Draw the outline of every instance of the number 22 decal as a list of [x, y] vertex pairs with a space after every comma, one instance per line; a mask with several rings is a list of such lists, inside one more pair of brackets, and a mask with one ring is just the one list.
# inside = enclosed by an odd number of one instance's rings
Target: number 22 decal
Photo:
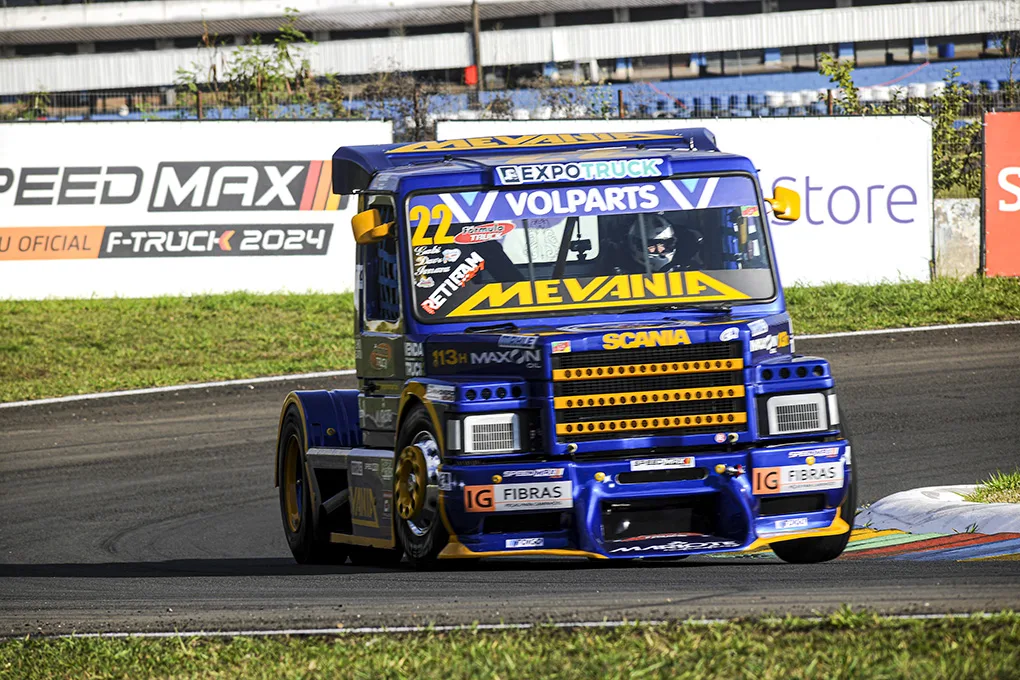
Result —
[[[441, 245], [454, 243], [454, 238], [447, 233], [452, 221], [452, 211], [444, 204], [437, 204], [431, 210], [431, 214], [427, 207], [419, 205], [409, 209], [409, 219], [416, 223], [412, 237], [412, 246]], [[434, 236], [428, 238], [425, 234], [433, 220], [439, 223]]]

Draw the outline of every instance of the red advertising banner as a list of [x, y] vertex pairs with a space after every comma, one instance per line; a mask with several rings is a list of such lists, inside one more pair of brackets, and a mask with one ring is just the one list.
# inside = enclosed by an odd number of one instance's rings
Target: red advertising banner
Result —
[[1020, 276], [1020, 112], [990, 113], [985, 114], [984, 157], [984, 193], [986, 266], [985, 273], [990, 276]]

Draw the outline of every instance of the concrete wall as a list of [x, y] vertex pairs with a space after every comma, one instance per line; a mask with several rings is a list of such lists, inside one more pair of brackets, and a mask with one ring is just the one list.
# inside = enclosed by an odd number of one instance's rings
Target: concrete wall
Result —
[[935, 270], [936, 276], [961, 278], [978, 273], [980, 262], [981, 217], [980, 208], [980, 199], [935, 199], [934, 204], [934, 234], [936, 259]]

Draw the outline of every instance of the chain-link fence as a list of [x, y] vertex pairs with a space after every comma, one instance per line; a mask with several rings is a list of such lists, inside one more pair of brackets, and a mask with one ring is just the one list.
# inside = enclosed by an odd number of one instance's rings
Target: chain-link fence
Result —
[[[387, 119], [396, 122], [398, 136], [412, 138], [425, 137], [436, 119], [494, 119], [688, 118], [822, 116], [847, 114], [838, 90], [817, 90], [749, 92], [738, 91], [677, 93], [665, 91], [655, 83], [612, 85], [583, 85], [484, 92], [477, 96], [463, 88], [416, 83], [410, 89], [405, 85], [392, 95], [362, 87], [318, 86], [299, 93], [238, 93], [198, 89], [166, 88], [125, 92], [33, 93], [0, 101], [0, 120], [102, 121], [107, 120], [251, 120], [282, 119]], [[942, 83], [904, 86], [861, 88], [861, 103], [878, 113], [926, 114]], [[974, 119], [986, 111], [1017, 108], [1020, 98], [1012, 82], [968, 86], [969, 96], [961, 114]]]

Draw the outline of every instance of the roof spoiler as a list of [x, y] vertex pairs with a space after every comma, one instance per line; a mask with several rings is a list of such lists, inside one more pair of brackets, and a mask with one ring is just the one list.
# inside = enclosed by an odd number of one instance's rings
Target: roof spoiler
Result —
[[559, 151], [580, 151], [595, 148], [613, 148], [643, 150], [649, 148], [683, 148], [700, 151], [718, 151], [714, 134], [705, 127], [651, 131], [570, 133], [503, 135], [400, 144], [340, 147], [333, 156], [333, 192], [341, 194], [350, 194], [365, 190], [375, 174], [381, 170], [419, 163], [483, 156], [536, 152], [555, 149]]

